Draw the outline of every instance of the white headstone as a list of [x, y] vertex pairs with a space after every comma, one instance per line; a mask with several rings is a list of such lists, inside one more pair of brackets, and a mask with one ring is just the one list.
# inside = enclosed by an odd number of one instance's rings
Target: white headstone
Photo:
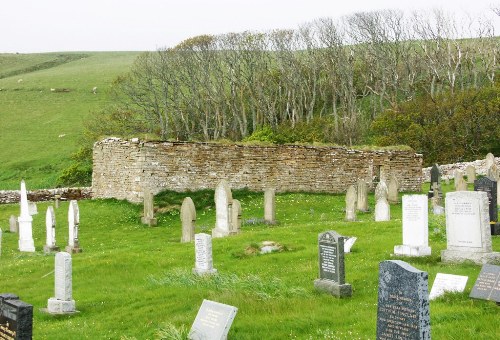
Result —
[[349, 221], [355, 221], [356, 219], [356, 205], [357, 197], [356, 188], [353, 184], [348, 188], [345, 199], [346, 207], [346, 220]]
[[241, 222], [242, 210], [241, 205], [239, 201], [235, 199], [233, 199], [232, 207], [231, 212], [232, 213], [231, 220], [231, 227], [230, 234], [232, 235], [237, 234], [240, 232], [241, 226]]
[[488, 153], [485, 158], [485, 168], [488, 169], [494, 164], [495, 164], [495, 158], [493, 154], [492, 153]]
[[11, 233], [17, 233], [19, 228], [18, 222], [17, 218], [13, 215], [11, 215], [9, 221], [9, 229]]
[[187, 339], [194, 340], [226, 340], [229, 330], [238, 310], [236, 307], [208, 300], [204, 300], [198, 312]]
[[34, 241], [32, 235], [32, 223], [33, 219], [29, 213], [29, 205], [28, 203], [26, 186], [24, 180], [22, 180], [21, 183], [20, 205], [21, 213], [18, 219], [19, 227], [19, 250], [25, 252], [35, 252]]
[[195, 227], [196, 215], [196, 210], [193, 202], [190, 197], [186, 197], [183, 201], [181, 208], [180, 216], [182, 224], [182, 235], [181, 242], [190, 242], [194, 240]]
[[426, 256], [431, 255], [431, 249], [428, 245], [428, 200], [427, 195], [404, 195], [402, 200], [403, 216], [403, 245], [394, 246], [394, 252], [396, 255], [411, 256]]
[[55, 218], [54, 209], [51, 205], [47, 208], [46, 217], [46, 243], [44, 247], [44, 252], [58, 251], [60, 249], [56, 246], [55, 225], [56, 223]]
[[359, 179], [357, 183], [357, 210], [365, 212], [369, 211], [368, 210], [368, 185], [364, 179]]
[[71, 254], [64, 252], [58, 252], [55, 257], [55, 297], [49, 299], [47, 311], [52, 314], [62, 314], [75, 313], [75, 302], [72, 298], [72, 263]]
[[350, 250], [356, 241], [357, 239], [357, 237], [349, 237], [345, 240], [344, 245], [344, 252], [346, 253], [350, 253]]
[[213, 268], [212, 245], [212, 237], [209, 235], [204, 233], [195, 234], [195, 267], [192, 272], [201, 275], [208, 274], [212, 274], [217, 272], [217, 270]]
[[273, 188], [269, 188], [265, 190], [264, 195], [264, 219], [266, 223], [273, 224], [276, 222], [275, 217], [275, 189]]
[[65, 248], [67, 253], [78, 253], [83, 250], [80, 248], [78, 235], [79, 231], [79, 209], [78, 204], [76, 200], [71, 200], [69, 205], [68, 214], [68, 227], [69, 231], [68, 242], [68, 246]]
[[383, 221], [390, 221], [390, 206], [386, 198], [385, 197], [381, 197], [376, 201], [374, 217], [376, 222]]
[[231, 220], [232, 212], [231, 214], [233, 200], [232, 195], [230, 188], [228, 184], [225, 180], [221, 180], [217, 186], [215, 190], [215, 195], [214, 195], [216, 210], [216, 223], [215, 227], [212, 231], [212, 237], [224, 237], [229, 235], [231, 230]]
[[388, 195], [388, 188], [385, 182], [384, 181], [380, 181], [377, 185], [375, 189], [375, 197], [376, 201], [377, 201], [382, 198], [383, 198], [387, 199]]
[[429, 294], [429, 300], [434, 299], [442, 295], [446, 292], [463, 292], [465, 288], [468, 278], [468, 276], [464, 276], [448, 274], [438, 273], [434, 281], [433, 285]]
[[36, 202], [30, 202], [29, 200], [28, 205], [29, 209], [29, 213], [30, 215], [34, 215], [38, 214], [37, 206]]

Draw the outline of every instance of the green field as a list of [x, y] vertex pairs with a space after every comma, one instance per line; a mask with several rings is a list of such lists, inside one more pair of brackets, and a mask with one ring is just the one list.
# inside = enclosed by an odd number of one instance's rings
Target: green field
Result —
[[[39, 214], [34, 216], [33, 231], [37, 253], [20, 253], [17, 249], [18, 235], [4, 232], [0, 262], [0, 291], [16, 293], [22, 299], [34, 305], [34, 339], [158, 339], [163, 329], [189, 329], [203, 300], [208, 299], [235, 306], [239, 310], [229, 333], [229, 339], [375, 339], [376, 329], [378, 266], [380, 261], [400, 258], [391, 256], [394, 245], [401, 244], [401, 204], [391, 206], [391, 222], [374, 222], [372, 213], [358, 213], [358, 222], [344, 223], [344, 196], [319, 194], [277, 194], [277, 218], [280, 223], [275, 226], [245, 223], [239, 235], [213, 240], [214, 268], [218, 269], [218, 275], [201, 279], [191, 273], [194, 263], [194, 244], [180, 244], [181, 226], [178, 210], [183, 195], [170, 193], [156, 197], [156, 205], [164, 206], [156, 228], [140, 225], [142, 206], [114, 200], [96, 200], [80, 201], [80, 244], [84, 251], [73, 255], [73, 296], [79, 313], [72, 316], [49, 316], [40, 311], [54, 294], [54, 255], [45, 255], [41, 250], [45, 241], [44, 213], [48, 203], [38, 203]], [[480, 266], [469, 264], [452, 265], [440, 263], [440, 252], [446, 245], [444, 217], [429, 214], [429, 244], [432, 248], [432, 256], [425, 258], [409, 258], [403, 259], [417, 268], [429, 272], [429, 289], [438, 272], [470, 276], [464, 293], [446, 295], [430, 303], [432, 335], [433, 339], [498, 339], [499, 309], [493, 302], [469, 299], [468, 295], [480, 271]], [[346, 255], [346, 281], [353, 286], [353, 297], [341, 299], [315, 292], [313, 282], [318, 276], [318, 256], [317, 235], [327, 230], [334, 230], [343, 235], [359, 237], [351, 253]], [[196, 204], [198, 217], [196, 232], [210, 232], [216, 222], [211, 192], [189, 194]], [[238, 191], [232, 195], [241, 201], [244, 221], [263, 217], [263, 194]], [[56, 210], [57, 245], [64, 247], [67, 241], [67, 202]], [[253, 245], [268, 239], [284, 245], [286, 251], [262, 255], [244, 252]], [[19, 215], [18, 205], [0, 205], [0, 226], [6, 231], [9, 215]], [[500, 237], [494, 236], [492, 249], [500, 251]], [[373, 209], [374, 199], [371, 194], [368, 201]]]
[[[0, 54], [0, 151], [0, 189], [18, 189], [20, 180], [24, 178], [29, 183], [31, 189], [55, 187], [56, 180], [62, 170], [70, 164], [70, 157], [78, 148], [82, 132], [83, 121], [92, 112], [97, 111], [109, 101], [108, 91], [113, 80], [119, 75], [126, 73], [140, 52], [81, 52], [75, 53], [19, 54]], [[92, 93], [93, 87], [97, 87], [97, 94]]]

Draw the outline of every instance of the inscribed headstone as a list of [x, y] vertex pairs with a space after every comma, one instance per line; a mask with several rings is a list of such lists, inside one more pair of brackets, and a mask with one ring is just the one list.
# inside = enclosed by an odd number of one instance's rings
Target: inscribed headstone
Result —
[[75, 307], [75, 302], [72, 297], [72, 262], [71, 255], [66, 252], [58, 252], [55, 257], [55, 296], [48, 299], [48, 305], [47, 312], [53, 314], [71, 314], [76, 312]]
[[345, 199], [346, 207], [346, 220], [349, 221], [355, 221], [356, 219], [356, 205], [357, 197], [356, 188], [353, 184], [348, 188]]
[[239, 233], [241, 228], [241, 223], [242, 209], [239, 200], [233, 199], [232, 207], [231, 212], [232, 216], [231, 217], [231, 221], [230, 228], [231, 226], [230, 235], [234, 235]]
[[465, 170], [465, 171], [467, 178], [467, 183], [474, 183], [474, 182], [476, 179], [476, 170], [474, 166], [472, 165], [468, 165]]
[[231, 213], [233, 200], [231, 190], [228, 184], [225, 180], [221, 180], [215, 189], [215, 193], [214, 197], [216, 210], [216, 223], [215, 227], [212, 231], [212, 237], [224, 237], [229, 235], [231, 230], [231, 219], [232, 215]]
[[357, 183], [357, 210], [365, 212], [369, 211], [368, 210], [368, 186], [365, 180], [363, 179], [359, 179]]
[[18, 296], [10, 293], [0, 293], [0, 339], [32, 339], [33, 310], [33, 306], [20, 300]]
[[212, 245], [212, 237], [208, 234], [200, 233], [195, 235], [195, 267], [192, 272], [200, 275], [209, 274], [214, 274], [218, 270], [213, 268]]
[[190, 197], [186, 197], [183, 201], [181, 208], [180, 216], [182, 225], [182, 235], [181, 242], [190, 242], [194, 240], [195, 229], [196, 213], [195, 205]]
[[79, 244], [79, 209], [78, 204], [76, 200], [71, 200], [69, 205], [68, 212], [68, 227], [69, 233], [68, 240], [68, 244], [65, 249], [67, 253], [79, 253], [83, 251]]
[[417, 269], [405, 262], [397, 260], [382, 261], [379, 266], [378, 304], [377, 315], [377, 339], [403, 339], [407, 340], [420, 339], [431, 339], [430, 315], [428, 295], [428, 273]]
[[17, 233], [18, 231], [18, 227], [19, 227], [17, 218], [13, 215], [11, 215], [9, 221], [9, 229], [11, 233]]
[[264, 219], [266, 223], [273, 224], [276, 222], [275, 211], [275, 189], [273, 188], [267, 188], [264, 193]]
[[55, 218], [54, 209], [51, 205], [47, 208], [46, 217], [46, 243], [44, 247], [44, 251], [45, 253], [49, 253], [55, 251], [59, 251], [59, 247], [56, 246], [56, 242], [55, 227], [56, 223]]
[[149, 188], [144, 188], [143, 191], [143, 217], [141, 218], [141, 222], [150, 226], [156, 226], [157, 224], [157, 220], [154, 216], [154, 195]]
[[431, 255], [431, 249], [428, 245], [428, 200], [426, 195], [404, 195], [402, 200], [403, 216], [402, 220], [403, 238], [403, 245], [394, 246], [394, 252], [396, 255], [411, 256], [427, 256]]
[[25, 252], [35, 252], [34, 241], [32, 235], [32, 223], [33, 219], [29, 213], [29, 206], [27, 198], [27, 193], [26, 186], [24, 180], [21, 181], [20, 205], [21, 211], [20, 215], [18, 219], [19, 227], [19, 250]]
[[447, 292], [463, 292], [465, 288], [468, 278], [468, 276], [453, 275], [451, 274], [438, 273], [436, 276], [429, 295], [429, 300], [432, 300], [442, 295]]
[[484, 264], [470, 294], [471, 299], [472, 298], [495, 301], [500, 303], [500, 266], [488, 264]]
[[198, 312], [188, 336], [189, 340], [226, 340], [229, 330], [238, 310], [237, 308], [232, 306], [208, 300], [204, 300]]
[[474, 191], [482, 191], [487, 193], [489, 205], [489, 215], [491, 231], [492, 235], [500, 235], [500, 225], [498, 222], [498, 212], [497, 203], [498, 199], [497, 195], [498, 191], [497, 190], [498, 182], [490, 178], [486, 177], [482, 177], [474, 181]]

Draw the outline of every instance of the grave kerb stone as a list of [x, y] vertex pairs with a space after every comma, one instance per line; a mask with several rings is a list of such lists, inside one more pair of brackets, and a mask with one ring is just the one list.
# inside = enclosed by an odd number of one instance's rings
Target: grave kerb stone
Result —
[[412, 257], [427, 256], [431, 255], [431, 249], [428, 245], [428, 200], [426, 195], [404, 195], [402, 201], [403, 214], [402, 223], [403, 244], [394, 247], [394, 254], [402, 256], [410, 256]]
[[432, 300], [448, 292], [463, 292], [465, 288], [468, 278], [468, 276], [455, 275], [451, 274], [437, 273], [429, 295], [429, 300]]

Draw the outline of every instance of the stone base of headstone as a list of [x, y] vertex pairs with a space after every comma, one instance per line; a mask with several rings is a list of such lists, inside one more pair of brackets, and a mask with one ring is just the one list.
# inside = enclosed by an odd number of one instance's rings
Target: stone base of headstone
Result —
[[54, 298], [49, 298], [48, 301], [48, 306], [46, 310], [47, 313], [52, 314], [72, 314], [77, 312], [75, 308], [75, 301], [73, 300], [65, 301], [67, 300], [62, 300]]
[[146, 224], [150, 226], [157, 226], [157, 218], [151, 218], [141, 217], [141, 222], [142, 224]]
[[500, 264], [500, 252], [480, 252], [460, 250], [447, 250], [441, 250], [441, 261], [448, 263], [459, 263], [469, 261], [473, 262], [480, 265], [488, 263], [489, 264]]
[[490, 223], [491, 231], [491, 235], [500, 235], [500, 223]]
[[347, 283], [340, 285], [335, 282], [330, 280], [320, 279], [316, 279], [314, 282], [314, 286], [317, 291], [327, 293], [337, 297], [352, 297], [352, 286]]
[[425, 256], [430, 256], [431, 254], [431, 248], [427, 246], [415, 246], [403, 245], [399, 245], [394, 247], [394, 253], [395, 255], [404, 256], [416, 257]]
[[71, 253], [75, 254], [73, 253], [79, 253], [83, 252], [83, 249], [76, 245], [74, 247], [70, 246], [66, 246], [65, 249], [66, 252], [71, 254]]
[[201, 276], [206, 275], [212, 275], [217, 273], [217, 269], [214, 268], [207, 270], [200, 269], [194, 268], [192, 270], [193, 275], [194, 274], [196, 274]]
[[232, 234], [230, 231], [224, 230], [218, 228], [214, 228], [213, 230], [212, 228], [212, 238], [220, 238], [228, 236]]
[[23, 252], [35, 252], [34, 242], [33, 239], [29, 240], [30, 239], [25, 239], [23, 240], [19, 240], [19, 250]]
[[44, 245], [44, 249], [43, 247], [44, 253], [60, 252], [58, 251], [60, 251], [60, 247], [56, 246], [52, 246]]

